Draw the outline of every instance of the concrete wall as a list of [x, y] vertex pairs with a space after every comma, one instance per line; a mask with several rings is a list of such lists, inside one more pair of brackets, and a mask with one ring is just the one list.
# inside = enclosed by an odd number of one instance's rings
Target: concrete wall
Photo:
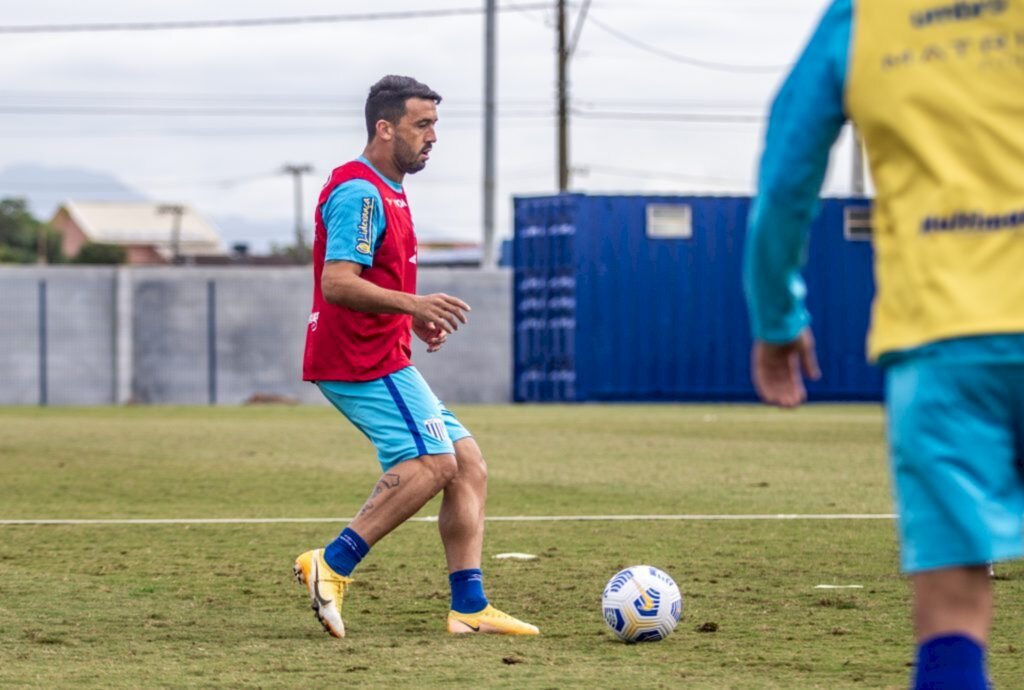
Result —
[[[324, 403], [315, 387], [300, 380], [306, 323], [311, 302], [311, 272], [309, 268], [226, 268], [170, 267], [150, 268], [0, 267], [0, 404], [70, 404], [150, 403], [193, 404], [240, 404], [255, 395], [277, 395], [312, 403]], [[440, 353], [427, 355], [421, 343], [415, 346], [414, 362], [445, 402], [507, 402], [511, 396], [511, 279], [510, 272], [420, 268], [419, 293], [444, 292], [461, 297], [473, 306], [470, 323], [453, 335]], [[45, 335], [41, 327], [41, 292], [45, 291]]]
[[0, 269], [0, 404], [33, 404], [43, 401], [53, 404], [97, 404], [112, 402], [115, 390], [114, 370], [115, 350], [114, 270], [102, 268], [82, 268], [78, 269], [7, 267]]
[[0, 269], [0, 402], [11, 404], [28, 404], [37, 403], [40, 397], [39, 332], [38, 286], [42, 272], [16, 269]]
[[512, 362], [512, 272], [505, 270], [487, 272], [465, 269], [420, 270], [419, 281], [419, 294], [442, 292], [464, 299], [472, 308], [468, 323], [450, 336], [442, 350], [428, 355], [425, 346], [415, 338], [413, 361], [439, 397], [446, 402], [506, 402], [511, 400]]

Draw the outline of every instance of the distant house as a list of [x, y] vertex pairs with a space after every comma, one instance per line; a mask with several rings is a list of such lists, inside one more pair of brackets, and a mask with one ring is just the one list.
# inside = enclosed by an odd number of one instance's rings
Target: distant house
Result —
[[119, 245], [126, 250], [126, 262], [133, 265], [166, 264], [175, 262], [189, 263], [227, 256], [217, 228], [188, 206], [147, 202], [125, 202], [67, 201], [60, 206], [50, 224], [61, 232], [64, 255], [74, 257], [87, 242]]

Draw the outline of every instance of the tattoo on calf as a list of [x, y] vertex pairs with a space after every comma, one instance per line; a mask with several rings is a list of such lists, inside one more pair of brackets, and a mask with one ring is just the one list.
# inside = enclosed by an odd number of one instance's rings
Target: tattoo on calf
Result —
[[400, 483], [400, 475], [392, 473], [387, 473], [379, 480], [370, 498], [376, 497], [386, 489], [393, 489], [398, 487]]
[[356, 517], [364, 515], [374, 509], [373, 499], [380, 495], [384, 490], [397, 488], [400, 484], [400, 475], [393, 473], [387, 473], [382, 477], [375, 486], [373, 491], [370, 497], [362, 507]]

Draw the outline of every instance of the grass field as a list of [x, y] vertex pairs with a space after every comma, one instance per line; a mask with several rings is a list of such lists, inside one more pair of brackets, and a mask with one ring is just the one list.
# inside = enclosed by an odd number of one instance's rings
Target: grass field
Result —
[[[897, 575], [894, 525], [890, 519], [489, 521], [484, 566], [488, 594], [497, 605], [542, 627], [539, 639], [453, 638], [444, 633], [448, 583], [434, 523], [408, 523], [373, 548], [346, 603], [347, 639], [337, 641], [323, 634], [290, 570], [295, 555], [330, 539], [363, 502], [378, 474], [369, 443], [328, 408], [139, 408], [73, 409], [0, 408], [0, 520], [125, 519], [326, 518], [323, 522], [144, 524], [0, 525], [0, 687], [295, 687], [424, 688], [462, 686], [497, 688], [906, 688], [911, 652], [907, 583]], [[748, 406], [457, 406], [453, 409], [478, 438], [490, 464], [489, 516], [884, 514], [891, 513], [881, 411], [873, 406], [817, 406], [790, 413]], [[615, 641], [602, 620], [599, 603], [603, 584], [618, 568], [644, 561], [672, 573], [684, 596], [684, 616], [675, 634], [662, 643], [628, 646]], [[1018, 647], [1024, 636], [1024, 566], [1007, 563], [996, 581], [999, 616], [990, 655], [991, 675], [999, 688], [1023, 687], [1024, 661]], [[492, 555], [512, 550], [539, 554], [533, 562], [494, 560]], [[860, 589], [816, 589], [820, 585], [861, 585]], [[420, 515], [437, 515], [434, 501]]]

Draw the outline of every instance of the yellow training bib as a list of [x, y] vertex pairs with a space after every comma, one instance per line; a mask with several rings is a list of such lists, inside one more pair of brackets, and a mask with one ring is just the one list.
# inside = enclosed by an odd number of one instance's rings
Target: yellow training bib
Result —
[[847, 111], [864, 136], [877, 192], [873, 222], [877, 290], [868, 345], [870, 358], [952, 337], [1024, 331], [1024, 0], [857, 0], [855, 6], [847, 92]]

